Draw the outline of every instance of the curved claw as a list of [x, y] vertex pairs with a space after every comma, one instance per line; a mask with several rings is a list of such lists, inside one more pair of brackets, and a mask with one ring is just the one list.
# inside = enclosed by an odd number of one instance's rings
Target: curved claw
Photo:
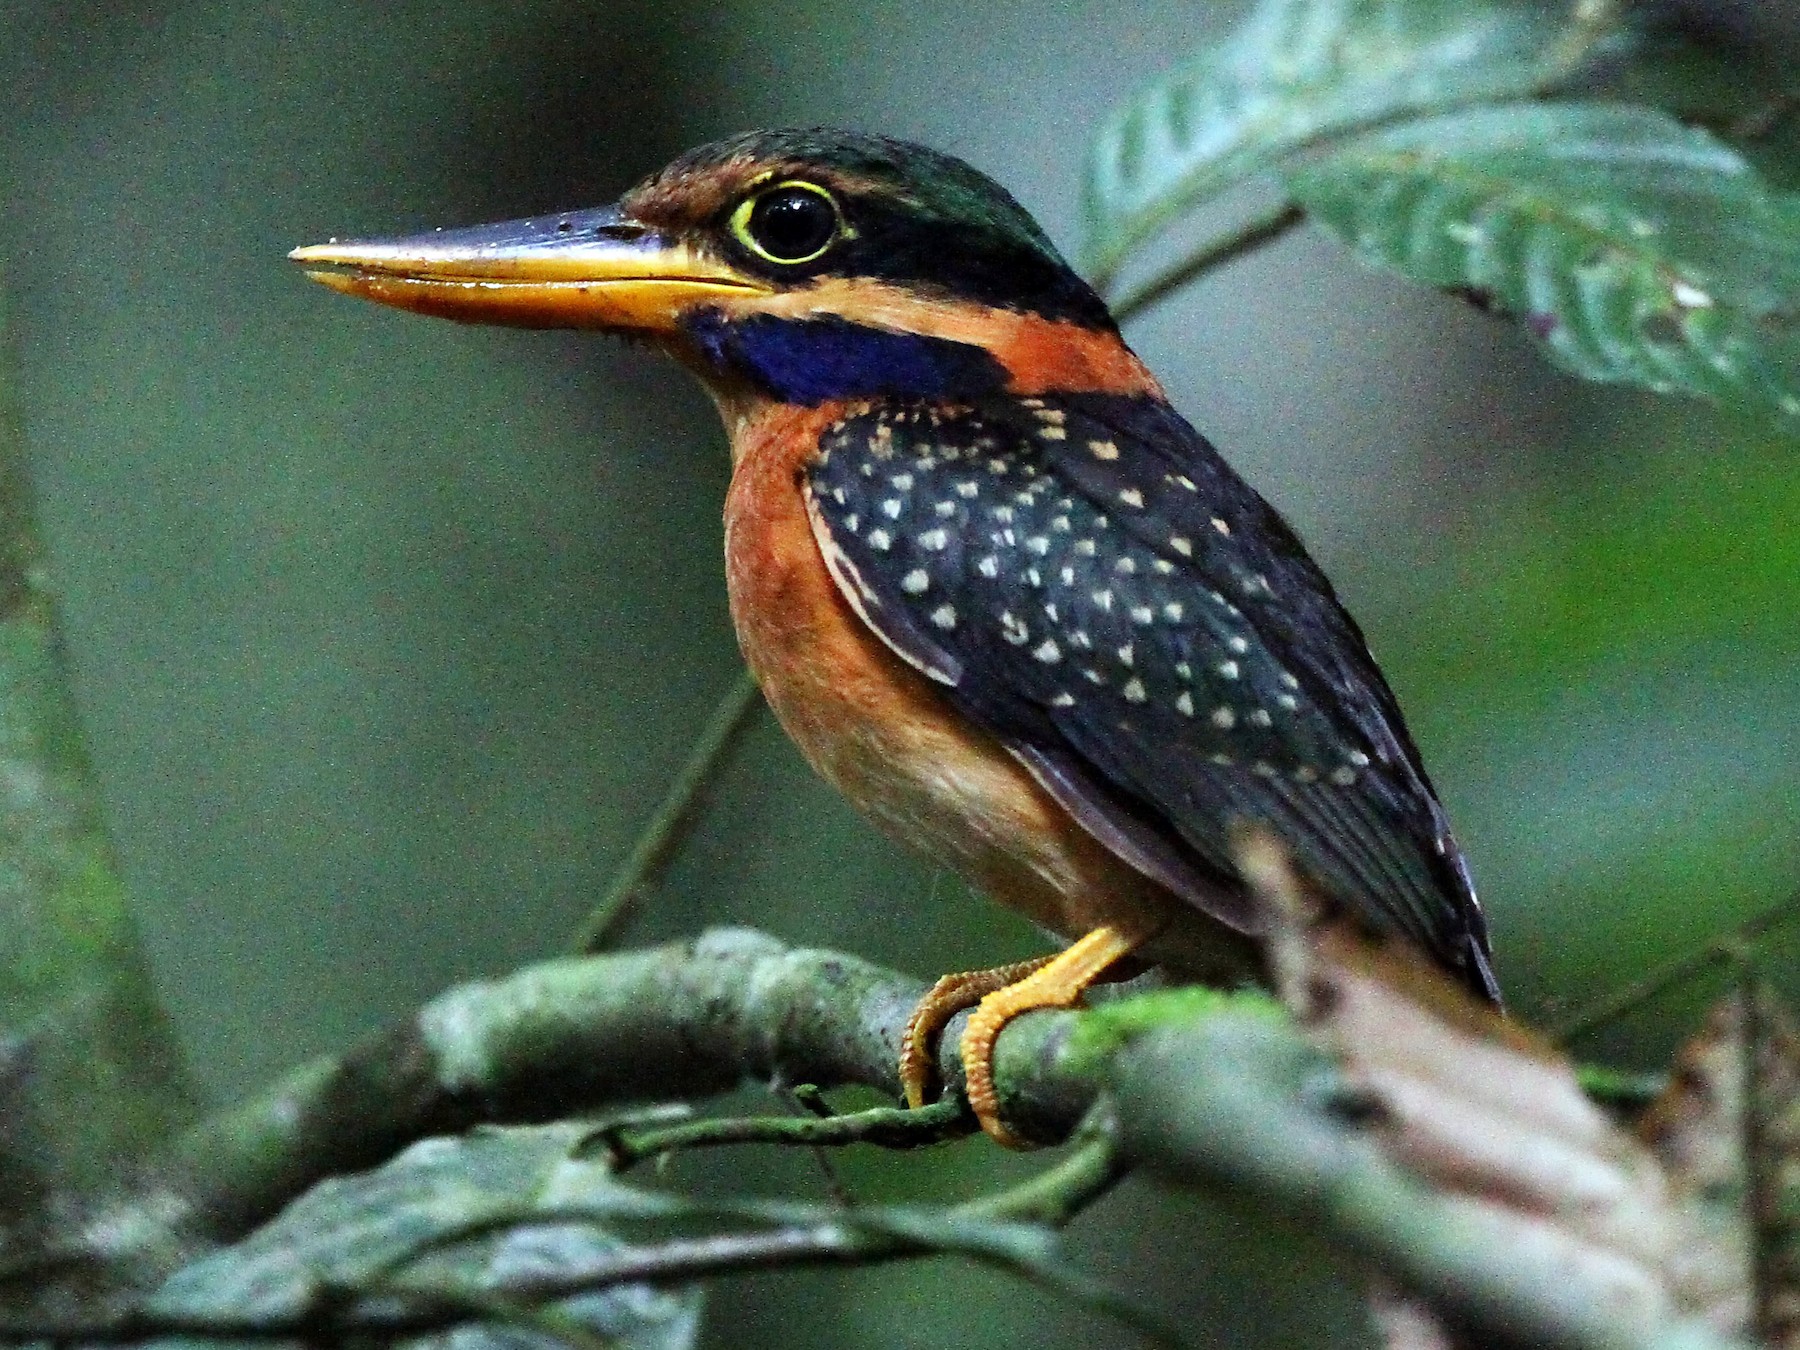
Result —
[[1016, 1015], [1042, 1008], [1073, 1007], [1087, 987], [1142, 941], [1105, 926], [1095, 929], [1056, 956], [995, 969], [944, 976], [916, 1007], [905, 1034], [899, 1070], [910, 1107], [922, 1105], [935, 1073], [931, 1049], [945, 1023], [962, 1009], [978, 1003], [959, 1046], [969, 1102], [985, 1134], [1006, 1148], [1025, 1149], [1037, 1146], [1012, 1131], [1001, 1119], [999, 1099], [993, 1076], [992, 1055], [999, 1033]]
[[982, 1002], [987, 996], [1023, 979], [1050, 963], [1055, 957], [1045, 957], [989, 969], [948, 974], [939, 978], [914, 1008], [904, 1033], [899, 1064], [899, 1075], [908, 1107], [916, 1109], [926, 1104], [936, 1084], [936, 1046], [942, 1030], [957, 1014]]

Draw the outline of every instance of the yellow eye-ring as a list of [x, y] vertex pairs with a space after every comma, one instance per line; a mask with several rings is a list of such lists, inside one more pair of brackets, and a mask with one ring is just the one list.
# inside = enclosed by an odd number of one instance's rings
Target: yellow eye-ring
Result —
[[795, 265], [815, 261], [847, 230], [837, 201], [825, 189], [804, 180], [786, 180], [745, 200], [736, 207], [728, 221], [733, 237], [761, 258], [778, 264]]

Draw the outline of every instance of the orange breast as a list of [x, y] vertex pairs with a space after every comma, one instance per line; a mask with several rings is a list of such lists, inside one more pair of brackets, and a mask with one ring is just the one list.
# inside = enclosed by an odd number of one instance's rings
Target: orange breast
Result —
[[1123, 863], [1084, 831], [989, 734], [960, 718], [929, 682], [889, 651], [842, 598], [814, 539], [800, 488], [804, 465], [825, 426], [844, 413], [841, 405], [815, 409], [768, 408], [740, 422], [734, 447], [737, 462], [725, 512], [727, 572], [732, 612], [745, 657], [779, 720], [813, 766], [889, 835], [948, 864], [996, 899], [1055, 931], [1074, 937], [1104, 922], [1161, 928], [1179, 901]]

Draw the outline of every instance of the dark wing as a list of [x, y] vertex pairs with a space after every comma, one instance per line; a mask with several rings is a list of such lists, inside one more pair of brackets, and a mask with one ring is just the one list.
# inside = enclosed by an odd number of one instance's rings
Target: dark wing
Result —
[[816, 531], [841, 588], [884, 641], [939, 684], [952, 705], [1001, 739], [1085, 826], [1131, 863], [1240, 931], [1253, 926], [1232, 862], [1232, 830], [1243, 821], [1268, 825], [1311, 877], [1377, 928], [1406, 935], [1496, 999], [1484, 922], [1463, 861], [1390, 692], [1355, 625], [1288, 527], [1177, 413], [1148, 397], [1070, 396], [990, 400], [960, 411], [894, 401], [848, 418], [826, 431], [806, 483]]

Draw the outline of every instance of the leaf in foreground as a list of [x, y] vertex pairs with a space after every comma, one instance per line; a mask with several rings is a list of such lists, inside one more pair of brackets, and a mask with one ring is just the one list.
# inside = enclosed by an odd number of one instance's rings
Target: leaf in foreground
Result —
[[1474, 293], [1495, 308], [1517, 316], [1558, 365], [1590, 380], [1634, 383], [1653, 390], [1761, 402], [1800, 415], [1800, 199], [1775, 192], [1735, 150], [1654, 110], [1611, 104], [1496, 106], [1431, 118], [1364, 137], [1286, 174], [1291, 191], [1312, 215], [1365, 256], [1421, 282]]
[[1083, 184], [1087, 234], [1085, 261], [1099, 283], [1113, 275], [1128, 252], [1183, 211], [1325, 137], [1357, 130], [1400, 115], [1521, 97], [1568, 78], [1616, 33], [1615, 6], [1605, 2], [1563, 6], [1536, 2], [1447, 4], [1444, 0], [1263, 0], [1235, 32], [1152, 83], [1108, 119], [1091, 150]]
[[[570, 1159], [589, 1127], [566, 1126], [482, 1131], [464, 1138], [422, 1141], [376, 1171], [322, 1183], [249, 1239], [178, 1271], [145, 1305], [151, 1316], [168, 1320], [287, 1323], [323, 1307], [333, 1295], [376, 1300], [389, 1284], [474, 1291], [581, 1270], [624, 1245], [593, 1222], [531, 1224], [532, 1209], [557, 1210], [574, 1171], [585, 1198], [613, 1186], [599, 1165]], [[698, 1334], [699, 1291], [628, 1284], [557, 1301], [549, 1317], [600, 1341], [634, 1350], [685, 1350]], [[478, 1298], [472, 1298], [470, 1322], [440, 1336], [413, 1339], [409, 1344], [475, 1350], [553, 1344], [552, 1333], [477, 1314]]]

